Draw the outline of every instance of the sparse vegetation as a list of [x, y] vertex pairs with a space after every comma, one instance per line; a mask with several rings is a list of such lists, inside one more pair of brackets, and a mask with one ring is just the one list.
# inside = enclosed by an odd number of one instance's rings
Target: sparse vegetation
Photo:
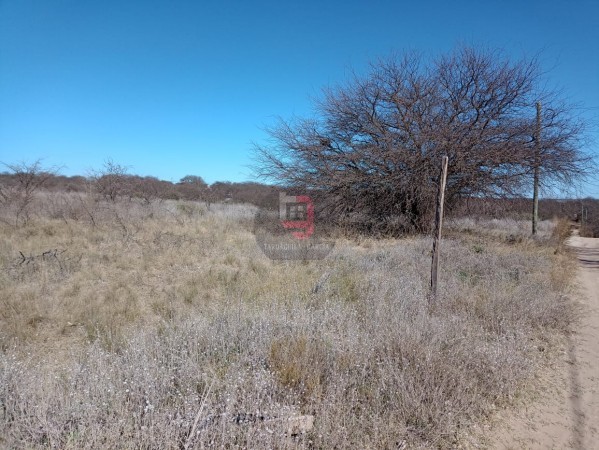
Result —
[[[401, 240], [340, 238], [328, 259], [307, 263], [273, 262], [261, 254], [252, 233], [254, 206], [174, 201], [148, 202], [141, 199], [99, 199], [85, 194], [41, 193], [35, 199], [36, 217], [19, 228], [2, 220], [0, 230], [0, 447], [119, 448], [288, 447], [325, 448], [454, 447], [472, 430], [471, 425], [512, 402], [551, 352], [537, 350], [550, 347], [573, 323], [576, 314], [565, 293], [569, 282], [568, 257], [550, 245], [554, 224], [541, 223], [539, 239], [508, 238], [522, 228], [520, 223], [454, 222], [451, 237], [443, 243], [443, 267], [436, 308], [427, 309], [430, 239], [417, 237]], [[298, 434], [289, 430], [289, 418], [314, 415], [314, 427]]]

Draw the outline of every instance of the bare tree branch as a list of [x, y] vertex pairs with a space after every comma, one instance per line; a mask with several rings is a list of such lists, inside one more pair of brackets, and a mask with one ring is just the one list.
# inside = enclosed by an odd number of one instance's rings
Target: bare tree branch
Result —
[[326, 90], [317, 106], [315, 119], [281, 120], [267, 131], [271, 138], [269, 145], [255, 145], [256, 171], [258, 176], [281, 184], [310, 190], [323, 196], [320, 204], [330, 219], [349, 220], [368, 231], [399, 232], [406, 229], [427, 230], [431, 223], [437, 180], [437, 166], [441, 156], [448, 155], [450, 171], [447, 186], [447, 201], [451, 203], [464, 196], [508, 196], [525, 193], [529, 187], [534, 163], [535, 103], [541, 99], [547, 107], [543, 123], [541, 182], [547, 186], [579, 180], [588, 175], [593, 160], [582, 151], [585, 124], [572, 114], [572, 109], [554, 93], [541, 91], [541, 73], [535, 60], [511, 61], [499, 52], [461, 48], [428, 64], [418, 55], [410, 54], [373, 63], [368, 77], [355, 77], [343, 86]]

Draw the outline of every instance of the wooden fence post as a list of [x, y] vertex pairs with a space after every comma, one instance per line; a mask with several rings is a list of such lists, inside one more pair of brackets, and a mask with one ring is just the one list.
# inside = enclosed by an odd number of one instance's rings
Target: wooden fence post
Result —
[[436, 299], [438, 279], [439, 259], [439, 250], [442, 231], [444, 199], [447, 178], [448, 162], [448, 157], [444, 156], [442, 160], [442, 166], [439, 184], [439, 188], [437, 198], [436, 209], [435, 228], [433, 241], [432, 260], [431, 272], [430, 295], [429, 300], [432, 304]]
[[536, 127], [535, 138], [533, 178], [533, 207], [532, 230], [532, 234], [536, 236], [538, 224], [539, 180], [540, 167], [541, 163], [541, 102], [536, 102], [536, 112], [537, 110], [536, 119], [537, 120]]

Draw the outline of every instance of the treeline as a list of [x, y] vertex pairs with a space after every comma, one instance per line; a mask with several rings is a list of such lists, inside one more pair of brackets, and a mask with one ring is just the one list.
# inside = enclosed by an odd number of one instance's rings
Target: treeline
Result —
[[[313, 190], [299, 191], [295, 188], [285, 188], [254, 182], [224, 182], [206, 183], [201, 176], [187, 175], [175, 183], [154, 177], [129, 174], [125, 167], [110, 161], [106, 162], [102, 169], [87, 176], [67, 176], [58, 174], [56, 170], [44, 168], [37, 162], [6, 167], [11, 170], [0, 173], [0, 205], [4, 207], [14, 206], [18, 223], [20, 217], [27, 217], [28, 206], [33, 202], [33, 194], [38, 191], [94, 194], [108, 201], [116, 201], [120, 199], [136, 199], [148, 204], [156, 200], [179, 200], [202, 201], [208, 204], [225, 202], [246, 203], [270, 209], [277, 206], [279, 191], [286, 190], [289, 194], [310, 195], [315, 201], [316, 211], [320, 223], [329, 223], [334, 210], [325, 192]], [[530, 220], [532, 212], [532, 203], [530, 199], [522, 197], [500, 198], [463, 196], [448, 206], [447, 214], [454, 217], [511, 218], [518, 220]], [[557, 217], [567, 218], [580, 224], [582, 236], [599, 237], [599, 200], [590, 198], [580, 199], [541, 199], [539, 203], [539, 219], [545, 220]], [[364, 231], [365, 217], [354, 215], [344, 217], [345, 223], [337, 217], [336, 221], [349, 230]], [[380, 231], [383, 224], [380, 217], [378, 224], [373, 224], [372, 229]], [[390, 228], [396, 226], [391, 222]]]
[[[225, 202], [248, 203], [260, 206], [271, 206], [276, 203], [278, 196], [278, 189], [272, 186], [254, 182], [224, 182], [220, 181], [210, 184], [206, 183], [200, 176], [189, 175], [174, 183], [149, 176], [141, 176], [123, 173], [103, 173], [87, 177], [81, 176], [67, 176], [46, 172], [35, 173], [35, 179], [44, 179], [39, 187], [45, 191], [56, 192], [93, 193], [112, 201], [122, 198], [136, 198], [148, 203], [154, 200], [179, 200], [202, 201], [209, 203]], [[0, 173], [0, 186], [6, 190], [23, 184], [23, 180], [19, 180], [20, 173]]]
[[[66, 176], [42, 170], [38, 171], [32, 170], [30, 174], [32, 181], [37, 179], [42, 189], [51, 192], [63, 192], [96, 193], [111, 201], [120, 198], [138, 198], [148, 202], [154, 200], [178, 200], [203, 201], [212, 203], [223, 202], [246, 203], [271, 208], [277, 204], [279, 192], [284, 188], [256, 182], [236, 182], [220, 181], [210, 184], [206, 183], [201, 176], [187, 175], [175, 183], [150, 176], [142, 176], [124, 173], [112, 169], [107, 173], [95, 174], [91, 176]], [[506, 198], [462, 197], [448, 210], [448, 214], [455, 217], [466, 216], [486, 218], [509, 218], [526, 220], [531, 217], [532, 206], [531, 199], [522, 197]], [[585, 198], [583, 199], [541, 199], [539, 203], [539, 219], [546, 220], [556, 217], [564, 217], [581, 222], [592, 222], [599, 221], [599, 199]], [[22, 178], [26, 170], [11, 173], [6, 171], [0, 173], [0, 189], [7, 189], [24, 183]], [[312, 191], [307, 193], [318, 199], [323, 195]], [[298, 189], [289, 189], [291, 194]], [[299, 191], [295, 194], [307, 194]]]

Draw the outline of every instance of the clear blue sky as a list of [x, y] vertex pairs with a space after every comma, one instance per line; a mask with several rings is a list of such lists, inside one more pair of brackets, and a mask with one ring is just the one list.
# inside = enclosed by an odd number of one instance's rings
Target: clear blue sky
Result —
[[[203, 176], [209, 183], [218, 180], [240, 181], [251, 178], [249, 169], [251, 142], [264, 142], [263, 126], [272, 123], [276, 116], [310, 115], [310, 99], [318, 96], [322, 87], [344, 81], [350, 70], [362, 71], [370, 60], [406, 49], [432, 55], [447, 52], [460, 43], [502, 48], [515, 57], [539, 55], [552, 83], [562, 87], [566, 96], [588, 109], [580, 111], [591, 120], [596, 139], [599, 122], [599, 1], [422, 1], [376, 0], [232, 1], [228, 0], [166, 1], [0, 0], [0, 161], [7, 163], [43, 158], [46, 165], [63, 166], [62, 174], [84, 174], [89, 168], [99, 168], [108, 156], [136, 173], [176, 181], [188, 173]], [[598, 184], [586, 191], [599, 197]]]

